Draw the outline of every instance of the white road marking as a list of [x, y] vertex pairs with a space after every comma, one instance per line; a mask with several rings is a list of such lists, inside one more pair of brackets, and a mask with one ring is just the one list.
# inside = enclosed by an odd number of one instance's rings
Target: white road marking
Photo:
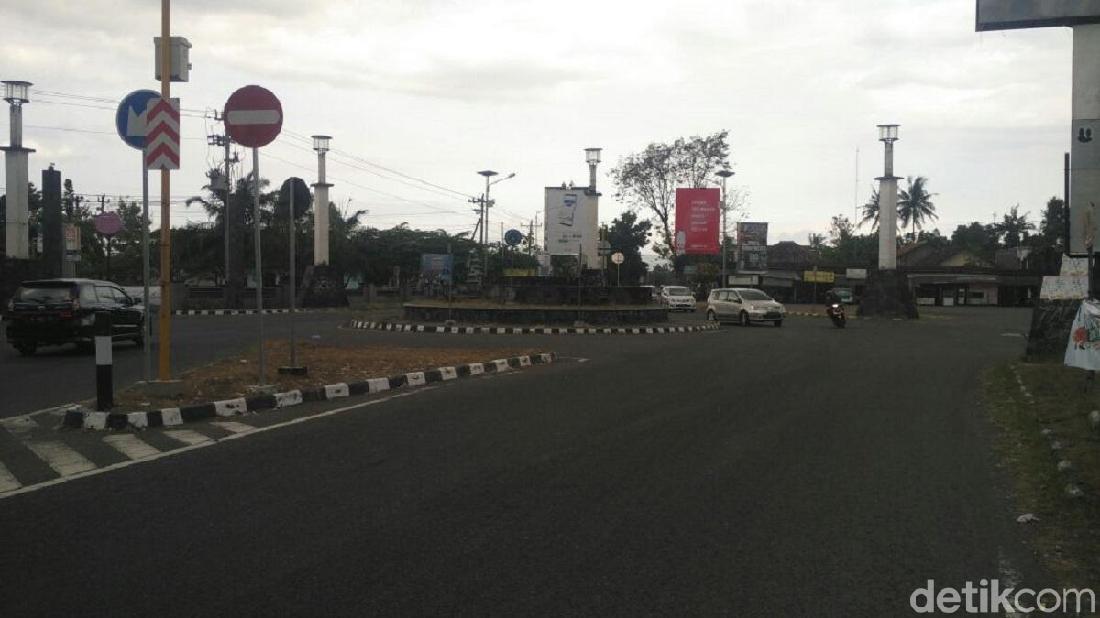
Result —
[[59, 474], [63, 477], [69, 476], [95, 469], [96, 465], [77, 452], [59, 442], [26, 442], [27, 447]]
[[117, 450], [130, 459], [143, 459], [158, 454], [160, 451], [143, 441], [135, 435], [129, 434], [121, 434], [104, 437], [103, 441]]
[[0, 464], [0, 493], [8, 492], [20, 488], [21, 484], [7, 469], [1, 461]]
[[173, 439], [191, 446], [213, 441], [213, 439], [209, 437], [192, 430], [173, 430], [171, 431], [164, 431], [165, 435]]
[[230, 421], [224, 422], [214, 422], [210, 424], [221, 428], [232, 433], [247, 433], [255, 430], [257, 428], [243, 423]]
[[38, 427], [38, 424], [27, 415], [27, 416], [4, 419], [0, 424], [5, 429], [14, 436], [19, 437], [24, 437]]
[[[431, 391], [440, 387], [429, 386], [419, 389], [331, 410], [310, 416], [299, 417], [280, 423], [255, 429], [254, 431], [229, 435], [219, 440], [214, 440], [201, 436], [205, 441], [170, 451], [166, 451], [142, 460], [128, 460], [99, 468], [95, 468], [68, 476], [24, 487], [0, 494], [0, 500], [87, 477], [94, 476], [131, 466], [135, 464], [149, 462], [207, 447], [223, 442], [242, 438], [284, 427], [337, 415], [348, 411], [375, 405], [397, 398], [412, 396]], [[184, 433], [199, 435], [187, 430], [165, 431], [165, 435]]]

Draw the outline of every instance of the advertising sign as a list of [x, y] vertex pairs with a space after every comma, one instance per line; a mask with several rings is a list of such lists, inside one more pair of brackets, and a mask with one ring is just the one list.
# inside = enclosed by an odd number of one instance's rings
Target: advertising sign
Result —
[[863, 280], [867, 279], [867, 268], [846, 268], [846, 278], [853, 280]]
[[679, 188], [676, 192], [675, 231], [675, 252], [680, 255], [712, 255], [719, 254], [721, 250], [719, 235], [720, 231], [720, 190], [716, 188], [691, 189]]
[[738, 248], [737, 271], [744, 274], [764, 274], [767, 270], [767, 240], [768, 222], [739, 222], [736, 229]]
[[421, 275], [425, 280], [432, 281], [439, 281], [448, 284], [452, 282], [453, 264], [453, 256], [446, 254], [422, 254], [421, 259]]
[[79, 227], [74, 224], [65, 223], [64, 226], [64, 239], [65, 259], [69, 261], [80, 261], [81, 253], [81, 231]]
[[981, 31], [1061, 26], [1071, 26], [1080, 24], [1100, 22], [1100, 0], [976, 0], [976, 30]]
[[806, 282], [829, 283], [835, 283], [835, 274], [830, 271], [818, 271], [808, 270], [803, 272], [803, 281]]
[[545, 239], [546, 251], [551, 255], [568, 255], [575, 256], [581, 253], [586, 264], [591, 265], [596, 263], [598, 251], [598, 205], [596, 196], [586, 194], [585, 188], [573, 188], [548, 187], [545, 191]]
[[1100, 302], [1094, 300], [1086, 299], [1081, 304], [1074, 319], [1067, 344], [1064, 360], [1065, 365], [1093, 371], [1100, 370]]

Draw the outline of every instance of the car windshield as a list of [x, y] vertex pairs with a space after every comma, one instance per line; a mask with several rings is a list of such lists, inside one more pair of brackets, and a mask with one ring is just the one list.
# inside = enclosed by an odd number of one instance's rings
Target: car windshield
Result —
[[667, 287], [666, 290], [669, 296], [690, 296], [691, 294], [690, 290], [685, 287]]
[[66, 302], [72, 299], [72, 290], [71, 286], [43, 286], [41, 287], [22, 287], [17, 290], [15, 297], [17, 301], [46, 303], [59, 302]]
[[758, 290], [746, 289], [748, 290], [740, 290], [739, 293], [743, 300], [755, 301], [756, 300], [771, 300], [771, 298], [766, 294]]

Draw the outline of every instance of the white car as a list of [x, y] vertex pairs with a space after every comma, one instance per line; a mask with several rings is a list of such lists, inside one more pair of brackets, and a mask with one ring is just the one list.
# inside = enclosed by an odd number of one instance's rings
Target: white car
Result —
[[663, 286], [660, 291], [659, 296], [659, 300], [661, 304], [666, 306], [671, 311], [690, 311], [694, 312], [696, 309], [696, 301], [690, 289], [682, 286]]
[[781, 327], [786, 314], [785, 307], [762, 291], [751, 288], [719, 288], [711, 291], [707, 305], [707, 317], [708, 321], [725, 322], [734, 321], [744, 326], [757, 322], [771, 321], [776, 327]]

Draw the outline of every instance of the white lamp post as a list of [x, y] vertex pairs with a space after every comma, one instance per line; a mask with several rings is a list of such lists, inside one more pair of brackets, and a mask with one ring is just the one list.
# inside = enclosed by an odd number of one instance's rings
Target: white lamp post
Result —
[[898, 125], [893, 124], [878, 125], [879, 135], [879, 140], [884, 143], [885, 151], [885, 168], [884, 175], [876, 180], [880, 182], [878, 207], [879, 213], [879, 253], [878, 266], [880, 270], [895, 270], [897, 251], [896, 241], [897, 193], [897, 184], [898, 178], [893, 175], [893, 145], [898, 139]]
[[727, 242], [727, 231], [726, 216], [728, 207], [727, 200], [727, 179], [736, 173], [727, 169], [721, 169], [715, 173], [721, 178], [721, 282], [720, 287], [725, 287], [728, 285], [727, 266], [727, 255], [728, 251]]
[[29, 259], [28, 155], [35, 150], [22, 147], [22, 105], [29, 102], [29, 87], [33, 84], [25, 81], [3, 81], [4, 91], [4, 98], [10, 105], [10, 146], [0, 147], [5, 153], [6, 187], [5, 252], [8, 257], [23, 259]]
[[507, 176], [492, 181], [491, 178], [500, 174], [492, 170], [482, 170], [477, 173], [485, 177], [486, 183], [485, 195], [482, 204], [482, 227], [483, 269], [483, 282], [488, 273], [487, 264], [489, 236], [488, 217], [489, 209], [492, 204], [490, 197], [490, 187], [495, 184], [515, 177], [515, 173], [511, 173]]
[[589, 167], [590, 176], [589, 185], [589, 190], [590, 194], [596, 194], [597, 190], [597, 175], [596, 171], [598, 165], [601, 161], [601, 148], [594, 147], [585, 149], [586, 157], [586, 161]]
[[314, 266], [329, 264], [329, 202], [328, 191], [333, 185], [326, 182], [325, 167], [325, 155], [330, 148], [331, 136], [323, 135], [313, 135], [313, 149], [318, 153], [318, 181], [312, 185], [315, 189], [314, 204]]

